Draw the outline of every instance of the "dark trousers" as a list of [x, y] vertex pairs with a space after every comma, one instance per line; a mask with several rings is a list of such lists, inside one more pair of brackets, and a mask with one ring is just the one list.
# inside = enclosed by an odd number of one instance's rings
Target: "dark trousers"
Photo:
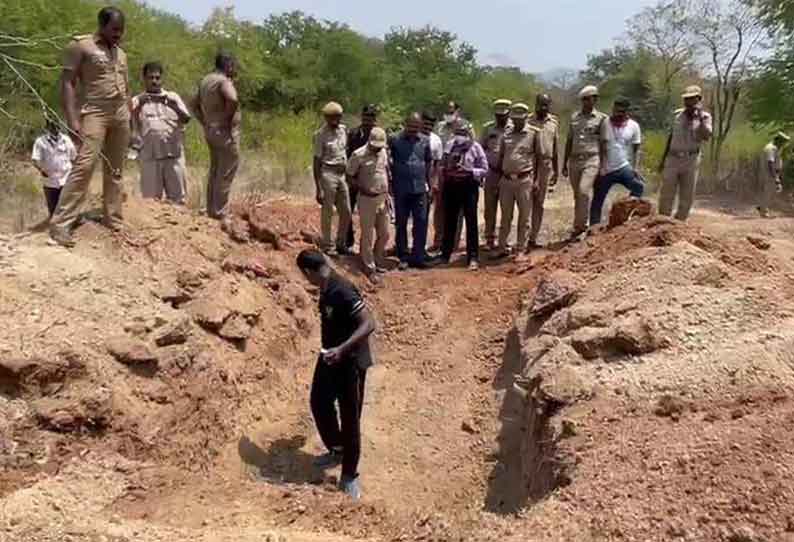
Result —
[[[427, 194], [399, 194], [395, 196], [396, 226], [396, 240], [397, 254], [400, 261], [415, 264], [423, 263], [426, 259], [426, 250], [428, 223]], [[409, 218], [413, 221], [413, 244], [410, 258], [409, 259], [407, 227]]]
[[[311, 409], [320, 436], [328, 451], [343, 449], [342, 476], [353, 478], [358, 477], [358, 468], [361, 452], [361, 441], [360, 418], [363, 407], [366, 371], [358, 367], [355, 361], [342, 361], [337, 365], [331, 366], [319, 359], [315, 369], [310, 396]], [[336, 405], [337, 401], [339, 406], [338, 416]]]
[[445, 221], [445, 233], [442, 243], [442, 255], [444, 260], [450, 259], [455, 247], [455, 232], [461, 211], [465, 219], [466, 229], [466, 240], [467, 262], [478, 261], [479, 257], [479, 238], [478, 215], [479, 184], [472, 176], [464, 179], [448, 180], [444, 191]]
[[[351, 209], [351, 216], [355, 213], [358, 197], [358, 188], [352, 184], [349, 188], [350, 199]], [[350, 224], [347, 235], [346, 241], [346, 245], [348, 249], [353, 248], [355, 244], [354, 220], [351, 219]]]
[[43, 188], [50, 218], [55, 211], [57, 207], [62, 189], [63, 188], [57, 188], [45, 187]]
[[642, 197], [644, 190], [644, 185], [638, 178], [634, 170], [630, 165], [623, 168], [598, 178], [595, 183], [590, 212], [590, 225], [592, 226], [600, 223], [604, 203], [610, 190], [614, 185], [619, 184], [627, 188], [634, 197]]

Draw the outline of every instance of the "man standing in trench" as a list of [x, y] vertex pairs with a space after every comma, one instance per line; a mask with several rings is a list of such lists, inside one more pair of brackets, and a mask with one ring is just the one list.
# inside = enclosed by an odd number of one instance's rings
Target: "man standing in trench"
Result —
[[240, 152], [239, 148], [241, 115], [238, 96], [234, 82], [237, 64], [235, 58], [229, 54], [219, 53], [215, 60], [215, 71], [204, 77], [199, 86], [198, 94], [194, 100], [194, 114], [204, 128], [206, 140], [210, 153], [210, 166], [207, 185], [207, 213], [210, 218], [223, 219], [227, 217], [229, 199], [233, 182], [239, 167]]
[[127, 57], [119, 45], [125, 33], [125, 18], [123, 12], [114, 7], [105, 7], [98, 13], [98, 31], [93, 35], [77, 37], [67, 48], [60, 85], [62, 105], [70, 133], [79, 147], [74, 166], [64, 186], [50, 224], [50, 236], [55, 243], [67, 247], [75, 246], [72, 233], [89, 192], [91, 180], [97, 161], [101, 159], [103, 166], [103, 225], [114, 231], [120, 230], [122, 223], [122, 168], [130, 137], [130, 108]]
[[[297, 265], [309, 282], [320, 288], [319, 308], [321, 319], [322, 349], [315, 368], [310, 397], [311, 408], [319, 434], [329, 452], [315, 460], [316, 465], [323, 468], [330, 468], [341, 463], [342, 467], [339, 488], [354, 500], [359, 500], [361, 495], [358, 468], [361, 452], [361, 436], [360, 419], [363, 407], [366, 373], [374, 362], [369, 340], [376, 328], [376, 323], [357, 289], [333, 270], [322, 253], [315, 250], [305, 250], [297, 256]], [[339, 406], [338, 418], [336, 402]]]

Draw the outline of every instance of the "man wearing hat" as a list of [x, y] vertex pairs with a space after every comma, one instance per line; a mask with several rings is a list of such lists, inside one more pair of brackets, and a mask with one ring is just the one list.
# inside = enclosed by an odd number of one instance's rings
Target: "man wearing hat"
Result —
[[[389, 225], [390, 219], [387, 200], [389, 187], [389, 158], [386, 150], [387, 138], [385, 131], [379, 127], [373, 127], [369, 135], [368, 143], [355, 151], [350, 158], [347, 165], [347, 174], [350, 187], [357, 191], [359, 200], [360, 232], [360, 254], [365, 273], [374, 282], [379, 281], [379, 275], [384, 272], [385, 251], [389, 236]], [[373, 251], [373, 233], [375, 238]]]
[[480, 142], [485, 151], [490, 168], [486, 177], [484, 189], [485, 205], [484, 203], [485, 233], [486, 244], [489, 250], [494, 250], [496, 243], [496, 220], [499, 201], [499, 185], [501, 178], [501, 173], [498, 168], [499, 151], [504, 134], [512, 128], [512, 123], [509, 116], [512, 102], [506, 99], [497, 99], [493, 104], [494, 120], [485, 124], [483, 128], [484, 132]]
[[778, 132], [770, 143], [764, 147], [760, 167], [759, 175], [761, 182], [761, 193], [760, 204], [758, 208], [761, 217], [765, 218], [769, 218], [769, 209], [775, 194], [782, 191], [782, 180], [781, 176], [783, 168], [783, 164], [781, 155], [783, 148], [790, 141], [790, 137], [786, 134], [782, 132]]
[[[374, 104], [370, 104], [363, 107], [361, 113], [361, 124], [356, 128], [350, 131], [347, 136], [347, 144], [346, 155], [349, 160], [355, 151], [368, 144], [371, 131], [376, 126], [378, 110]], [[354, 221], [351, 219], [346, 240], [346, 247], [351, 250], [355, 243], [354, 225]], [[355, 213], [358, 197], [358, 193], [355, 186], [349, 185], [351, 208], [351, 215]]]
[[559, 119], [551, 113], [552, 99], [548, 94], [539, 94], [536, 99], [535, 111], [530, 117], [528, 122], [539, 130], [539, 159], [538, 182], [533, 199], [533, 204], [528, 248], [539, 248], [537, 240], [542, 224], [545, 200], [548, 188], [556, 185], [558, 178], [558, 167]]
[[519, 255], [527, 249], [527, 238], [532, 202], [537, 182], [540, 131], [528, 123], [529, 107], [521, 102], [512, 106], [510, 116], [513, 123], [513, 129], [504, 135], [500, 150], [498, 162], [502, 175], [500, 186], [500, 199], [501, 219], [497, 259], [508, 256], [507, 242], [512, 226], [514, 210], [518, 205], [517, 248]]
[[678, 198], [678, 206], [675, 217], [683, 221], [688, 219], [693, 203], [701, 159], [701, 145], [710, 139], [713, 132], [711, 115], [702, 109], [702, 92], [699, 86], [688, 86], [682, 96], [685, 107], [675, 112], [671, 129], [660, 166], [663, 178], [659, 199], [659, 213], [671, 217], [676, 194]]
[[596, 110], [595, 106], [598, 100], [598, 89], [594, 86], [586, 86], [578, 93], [582, 104], [581, 110], [574, 113], [571, 118], [568, 133], [562, 175], [570, 177], [575, 199], [575, 215], [572, 239], [576, 239], [582, 234], [587, 231], [593, 188], [601, 167], [600, 160], [600, 139], [601, 125], [608, 116]]
[[347, 236], [351, 219], [351, 209], [349, 189], [345, 177], [347, 162], [347, 130], [341, 122], [343, 111], [341, 105], [335, 102], [329, 102], [322, 110], [325, 120], [325, 125], [314, 134], [314, 151], [313, 170], [316, 187], [316, 198], [318, 203], [322, 205], [322, 249], [328, 254], [333, 253], [332, 224], [335, 207], [339, 217], [336, 244], [336, 251], [340, 254], [350, 254], [347, 245]]

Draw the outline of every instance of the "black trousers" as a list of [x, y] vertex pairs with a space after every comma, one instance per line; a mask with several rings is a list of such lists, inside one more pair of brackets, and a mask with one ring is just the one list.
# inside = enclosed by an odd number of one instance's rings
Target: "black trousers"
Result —
[[[465, 220], [466, 228], [466, 249], [468, 263], [479, 260], [479, 236], [478, 217], [479, 183], [472, 177], [467, 178], [448, 180], [445, 187], [443, 203], [445, 207], [445, 233], [442, 244], [442, 256], [444, 260], [449, 260], [454, 250], [455, 234], [459, 215], [462, 209]], [[453, 235], [446, 235], [446, 232], [453, 232]]]
[[43, 187], [44, 193], [50, 217], [52, 216], [56, 209], [58, 204], [62, 188]]
[[[346, 241], [346, 245], [348, 249], [353, 248], [355, 244], [354, 220], [351, 219], [347, 235]], [[351, 216], [355, 213], [358, 197], [358, 188], [355, 186], [349, 186], [350, 199], [351, 207]]]
[[[363, 405], [366, 374], [366, 370], [359, 368], [355, 361], [344, 361], [332, 367], [319, 359], [315, 368], [310, 397], [311, 410], [321, 439], [328, 450], [343, 449], [342, 476], [353, 478], [358, 477], [358, 468], [361, 452], [361, 438], [360, 421]], [[339, 406], [339, 411], [337, 416], [336, 402]]]

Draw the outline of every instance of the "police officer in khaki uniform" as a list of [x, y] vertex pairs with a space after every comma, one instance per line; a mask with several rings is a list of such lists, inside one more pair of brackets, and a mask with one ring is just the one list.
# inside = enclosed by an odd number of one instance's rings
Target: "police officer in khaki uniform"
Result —
[[575, 214], [572, 239], [576, 239], [587, 230], [593, 188], [601, 167], [599, 150], [601, 126], [607, 116], [595, 109], [598, 99], [598, 89], [594, 86], [586, 86], [578, 93], [582, 103], [582, 109], [574, 113], [570, 121], [566, 145], [562, 175], [570, 178], [575, 198]]
[[543, 217], [545, 200], [548, 188], [556, 185], [558, 178], [559, 119], [551, 113], [552, 99], [548, 94], [539, 94], [536, 99], [535, 111], [530, 117], [528, 123], [539, 130], [539, 139], [538, 182], [533, 198], [533, 204], [528, 248], [538, 248], [537, 238], [541, 228]]
[[139, 154], [141, 177], [141, 193], [143, 198], [152, 199], [161, 199], [164, 192], [169, 201], [179, 204], [184, 204], [186, 191], [186, 167], [183, 148], [184, 128], [191, 118], [189, 111], [178, 94], [164, 90], [162, 86], [163, 67], [159, 62], [149, 62], [143, 66], [143, 75], [146, 85], [146, 91], [132, 99], [133, 121], [133, 130]]
[[356, 188], [358, 192], [360, 227], [360, 253], [365, 273], [374, 282], [378, 282], [380, 274], [385, 273], [385, 251], [389, 238], [389, 230], [390, 216], [388, 206], [389, 176], [389, 159], [386, 149], [387, 139], [385, 131], [379, 127], [375, 127], [370, 130], [368, 143], [354, 151], [347, 164], [347, 174], [350, 186]]
[[316, 188], [316, 199], [322, 206], [322, 249], [329, 254], [333, 252], [332, 225], [335, 207], [339, 217], [336, 245], [336, 252], [343, 255], [349, 254], [346, 241], [351, 219], [351, 207], [349, 191], [345, 176], [347, 167], [347, 129], [341, 122], [343, 111], [342, 106], [335, 102], [329, 102], [322, 110], [326, 124], [314, 134], [314, 150], [313, 171]]
[[701, 145], [710, 139], [713, 133], [712, 116], [702, 108], [702, 90], [697, 86], [686, 87], [683, 97], [685, 107], [675, 112], [671, 129], [660, 166], [663, 178], [659, 199], [659, 213], [671, 217], [676, 193], [678, 197], [678, 206], [675, 217], [680, 220], [687, 220], [692, 209], [701, 160]]
[[235, 58], [227, 53], [219, 53], [215, 60], [215, 70], [203, 78], [199, 85], [198, 95], [193, 100], [195, 116], [204, 128], [205, 136], [210, 153], [210, 166], [207, 185], [207, 215], [213, 218], [224, 219], [228, 212], [228, 204], [233, 182], [239, 167], [240, 157], [240, 131], [241, 115], [238, 96], [234, 82], [237, 66]]
[[76, 223], [89, 191], [91, 178], [97, 161], [101, 159], [103, 166], [103, 223], [116, 232], [121, 226], [123, 186], [122, 181], [122, 168], [130, 137], [129, 123], [130, 109], [127, 58], [125, 53], [119, 46], [125, 31], [125, 16], [117, 7], [102, 8], [98, 15], [98, 31], [94, 35], [78, 37], [67, 48], [61, 82], [61, 98], [67, 124], [79, 150], [73, 168], [60, 196], [59, 203], [51, 220], [50, 235], [56, 243], [68, 247], [75, 246], [71, 232]]
[[537, 181], [540, 139], [540, 131], [528, 123], [529, 107], [521, 102], [512, 106], [510, 115], [514, 128], [503, 136], [498, 162], [502, 177], [500, 184], [500, 198], [501, 220], [497, 258], [503, 258], [509, 254], [507, 244], [512, 225], [514, 210], [518, 205], [517, 244], [518, 256], [522, 257], [527, 248], [527, 236]]
[[759, 167], [759, 176], [761, 183], [761, 191], [760, 204], [758, 208], [760, 214], [762, 218], [768, 218], [771, 205], [775, 194], [782, 191], [782, 180], [781, 176], [783, 170], [782, 151], [786, 144], [790, 141], [790, 137], [786, 134], [782, 132], [778, 132], [775, 136], [772, 142], [766, 145], [763, 150]]
[[512, 123], [509, 117], [512, 101], [505, 99], [499, 99], [493, 102], [494, 121], [486, 123], [483, 128], [483, 134], [480, 141], [481, 145], [485, 151], [490, 168], [485, 180], [484, 193], [485, 202], [484, 206], [485, 236], [487, 248], [493, 250], [496, 244], [496, 225], [497, 211], [499, 204], [499, 186], [501, 178], [501, 174], [498, 169], [499, 152], [504, 134], [512, 128]]

